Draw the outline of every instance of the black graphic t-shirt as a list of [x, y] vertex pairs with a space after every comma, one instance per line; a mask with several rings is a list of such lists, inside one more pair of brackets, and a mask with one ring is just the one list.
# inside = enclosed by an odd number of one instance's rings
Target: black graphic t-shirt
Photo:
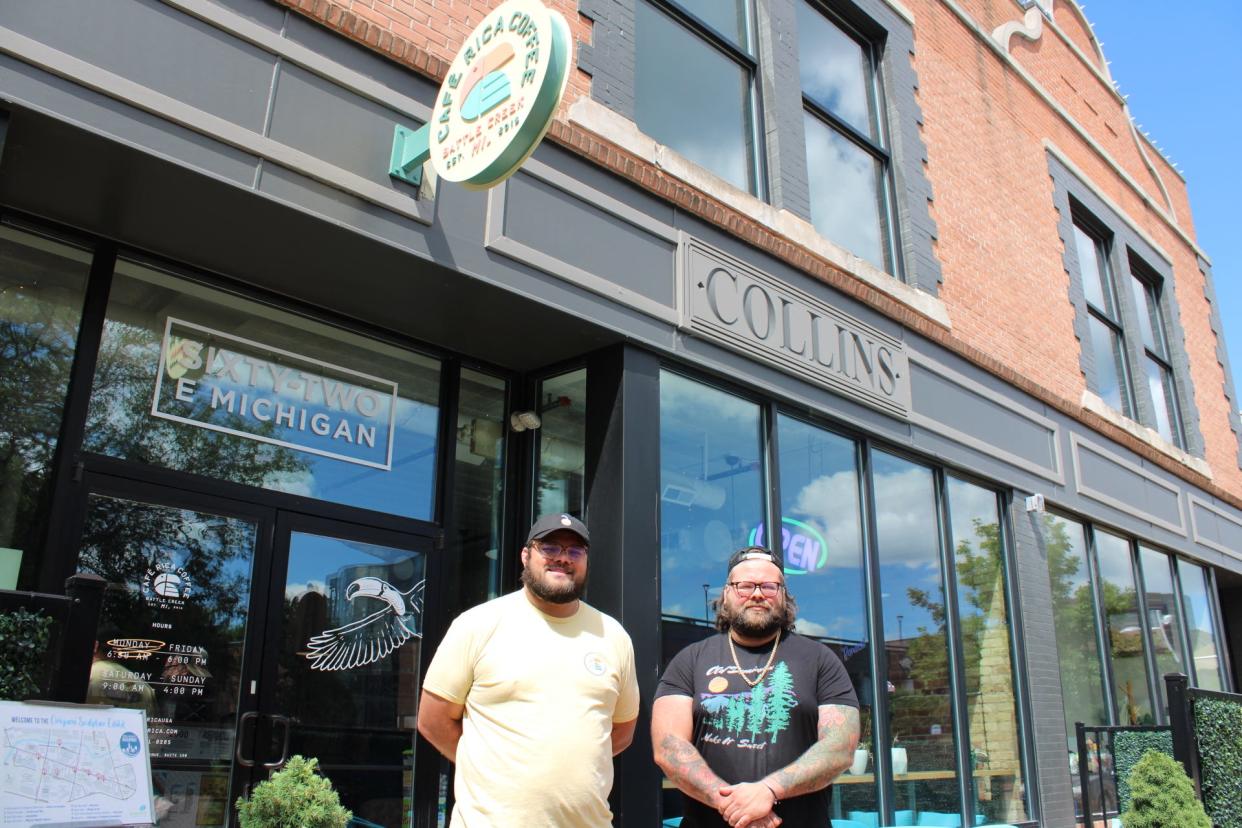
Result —
[[[679, 695], [693, 698], [694, 732], [692, 742], [710, 768], [728, 783], [754, 782], [798, 759], [817, 739], [819, 705], [833, 704], [859, 707], [856, 695], [844, 665], [828, 647], [796, 634], [783, 634], [772, 667], [753, 689], [738, 674], [725, 633], [685, 647], [672, 661], [661, 680], [654, 697]], [[775, 809], [786, 826], [828, 826], [830, 788], [781, 802]], [[682, 828], [718, 828], [728, 824], [711, 808], [686, 795]], [[735, 645], [738, 664], [753, 681], [768, 662], [771, 644], [756, 649]]]

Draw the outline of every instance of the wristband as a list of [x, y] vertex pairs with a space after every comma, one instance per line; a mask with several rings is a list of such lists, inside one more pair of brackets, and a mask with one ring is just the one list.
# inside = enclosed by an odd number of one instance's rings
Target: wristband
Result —
[[765, 786], [773, 796], [773, 806], [774, 806], [780, 803], [780, 800], [774, 789], [765, 781], [761, 780], [761, 784]]

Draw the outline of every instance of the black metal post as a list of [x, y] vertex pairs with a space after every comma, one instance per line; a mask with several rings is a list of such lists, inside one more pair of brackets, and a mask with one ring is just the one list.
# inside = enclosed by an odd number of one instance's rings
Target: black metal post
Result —
[[1194, 734], [1194, 726], [1189, 693], [1188, 676], [1180, 673], [1168, 673], [1165, 677], [1173, 744], [1174, 758], [1180, 762], [1195, 786], [1196, 797], [1202, 798], [1198, 750]]
[[1075, 726], [1082, 813], [1086, 825], [1092, 825], [1092, 812], [1090, 804], [1089, 783], [1089, 757], [1087, 751], [1087, 742], [1084, 723], [1076, 721]]
[[65, 582], [65, 593], [71, 602], [61, 642], [60, 656], [51, 693], [53, 700], [77, 703], [86, 702], [98, 623], [106, 581], [99, 576], [87, 573], [71, 575]]

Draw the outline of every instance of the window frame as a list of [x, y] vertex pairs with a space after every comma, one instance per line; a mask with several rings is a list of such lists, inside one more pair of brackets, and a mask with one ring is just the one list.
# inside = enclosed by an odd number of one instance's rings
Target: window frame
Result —
[[[1177, 388], [1176, 375], [1172, 362], [1172, 353], [1163, 303], [1163, 280], [1133, 250], [1129, 250], [1128, 260], [1129, 272], [1133, 285], [1140, 286], [1144, 292], [1154, 342], [1149, 345], [1141, 335], [1136, 346], [1143, 358], [1155, 364], [1159, 370], [1164, 383], [1166, 414], [1169, 418], [1170, 434], [1163, 436], [1180, 449], [1185, 450], [1187, 446], [1186, 430], [1182, 410], [1181, 396]], [[1158, 416], [1154, 397], [1151, 401], [1154, 416]], [[1159, 432], [1158, 419], [1154, 428]]]
[[[1118, 291], [1115, 270], [1112, 260], [1115, 244], [1114, 236], [1073, 201], [1072, 226], [1094, 244], [1096, 257], [1100, 270], [1092, 276], [1099, 280], [1106, 304], [1112, 304], [1112, 312], [1106, 307], [1101, 307], [1091, 300], [1085, 288], [1088, 277], [1085, 266], [1075, 248], [1075, 255], [1078, 260], [1078, 273], [1088, 314], [1088, 329], [1093, 321], [1101, 325], [1115, 337], [1119, 348], [1120, 361], [1118, 383], [1122, 405], [1121, 414], [1138, 421], [1138, 407], [1132, 366], [1130, 362], [1127, 332], [1122, 311], [1122, 294]], [[1092, 348], [1093, 374], [1089, 379], [1094, 391], [1098, 393], [1100, 368], [1095, 362], [1096, 354]]]
[[[741, 109], [747, 125], [743, 135], [748, 155], [746, 169], [750, 179], [747, 193], [765, 202], [770, 201], [762, 116], [762, 91], [759, 79], [761, 70], [757, 47], [756, 0], [731, 0], [744, 4], [743, 14], [745, 23], [746, 46], [744, 47], [685, 7], [677, 0], [635, 0], [635, 4], [645, 4], [658, 14], [737, 65], [746, 72], [747, 99]], [[715, 176], [727, 181], [718, 171], [703, 167]]]
[[[884, 265], [896, 278], [903, 279], [904, 267], [899, 232], [894, 164], [884, 91], [884, 78], [882, 54], [883, 35], [871, 36], [820, 0], [794, 0], [812, 13], [821, 15], [831, 25], [860, 46], [866, 62], [869, 120], [874, 136], [865, 134], [832, 111], [830, 107], [807, 92], [802, 86], [799, 77], [799, 93], [803, 111], [869, 155], [880, 167], [877, 211], [880, 228]], [[809, 195], [814, 177], [807, 161], [807, 190]], [[804, 153], [809, 152], [809, 137], [803, 134]], [[802, 44], [799, 39], [797, 53], [800, 67]]]

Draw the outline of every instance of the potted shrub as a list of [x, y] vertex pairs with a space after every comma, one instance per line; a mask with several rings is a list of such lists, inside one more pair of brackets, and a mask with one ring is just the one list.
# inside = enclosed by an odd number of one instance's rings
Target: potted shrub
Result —
[[1122, 825], [1127, 828], [1212, 828], [1212, 823], [1195, 794], [1191, 781], [1178, 761], [1155, 749], [1147, 751], [1135, 765], [1129, 777], [1130, 793], [1130, 808], [1121, 815]]
[[239, 799], [237, 805], [241, 828], [344, 828], [352, 816], [350, 811], [341, 806], [338, 795], [328, 780], [317, 773], [318, 760], [295, 755], [278, 771], [255, 788], [248, 799]]

